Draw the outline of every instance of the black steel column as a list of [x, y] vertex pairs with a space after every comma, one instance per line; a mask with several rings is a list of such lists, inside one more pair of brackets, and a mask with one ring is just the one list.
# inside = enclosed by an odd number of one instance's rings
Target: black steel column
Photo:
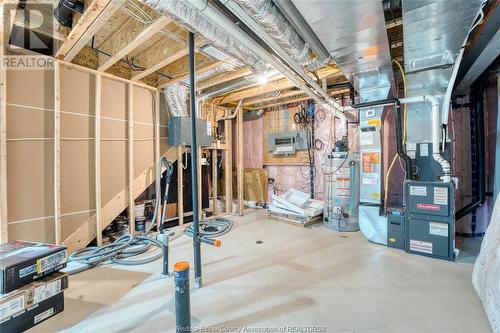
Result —
[[189, 263], [186, 261], [175, 263], [174, 268], [174, 275], [175, 297], [175, 305], [176, 327], [176, 333], [191, 333], [191, 323], [190, 300], [189, 277]]
[[192, 185], [192, 200], [193, 222], [193, 236], [194, 258], [195, 286], [199, 288], [202, 286], [201, 259], [201, 254], [199, 232], [199, 213], [198, 190], [197, 163], [197, 152], [196, 129], [196, 98], [195, 75], [195, 51], [194, 34], [189, 31], [189, 77], [190, 99], [191, 134], [191, 163]]

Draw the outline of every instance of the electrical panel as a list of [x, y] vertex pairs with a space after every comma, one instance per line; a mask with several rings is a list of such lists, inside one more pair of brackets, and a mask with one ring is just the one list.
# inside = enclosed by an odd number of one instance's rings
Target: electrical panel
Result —
[[301, 130], [299, 131], [295, 131], [279, 133], [273, 133], [269, 134], [268, 139], [268, 147], [269, 151], [272, 151], [274, 155], [294, 155], [297, 150], [304, 150], [308, 148], [308, 132], [305, 130]]

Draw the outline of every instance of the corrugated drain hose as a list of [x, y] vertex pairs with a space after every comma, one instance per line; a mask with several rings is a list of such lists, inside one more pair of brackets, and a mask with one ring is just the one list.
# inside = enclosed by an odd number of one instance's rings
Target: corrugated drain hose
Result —
[[[83, 265], [73, 269], [69, 268], [64, 270], [70, 274], [75, 274], [94, 267], [102, 263], [109, 261], [116, 264], [125, 265], [140, 265], [149, 263], [157, 260], [163, 257], [164, 251], [168, 251], [158, 239], [147, 236], [155, 225], [157, 220], [157, 216], [161, 216], [160, 224], [157, 226], [159, 231], [161, 225], [163, 225], [164, 214], [160, 213], [160, 209], [165, 209], [161, 203], [162, 197], [165, 204], [168, 193], [169, 182], [173, 172], [172, 164], [163, 156], [158, 162], [157, 167], [156, 195], [155, 205], [152, 222], [144, 235], [133, 235], [129, 233], [123, 235], [113, 242], [100, 247], [96, 246], [84, 248], [73, 252], [68, 258], [68, 262], [75, 262]], [[160, 247], [160, 251], [153, 254], [147, 257], [133, 260], [129, 258], [146, 253], [152, 246]], [[161, 171], [163, 165], [166, 169], [167, 184], [163, 196], [160, 194], [161, 190]]]
[[[229, 232], [232, 228], [233, 222], [228, 219], [219, 217], [213, 219], [203, 220], [199, 222], [200, 236], [211, 239], [214, 238], [219, 237]], [[186, 234], [192, 237], [193, 234], [192, 225], [183, 230]]]

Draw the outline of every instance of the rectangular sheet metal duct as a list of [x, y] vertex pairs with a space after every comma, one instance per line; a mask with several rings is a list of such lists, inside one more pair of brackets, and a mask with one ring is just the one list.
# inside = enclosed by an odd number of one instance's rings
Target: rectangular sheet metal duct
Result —
[[[452, 72], [453, 65], [463, 43], [473, 23], [479, 12], [483, 0], [468, 0], [452, 1], [430, 0], [402, 0], [404, 35], [404, 62], [407, 75], [407, 87], [408, 97], [419, 96], [426, 94], [430, 95], [441, 96], [445, 94]], [[428, 143], [432, 141], [431, 133], [428, 129], [431, 123], [431, 112], [429, 103], [419, 103], [408, 105], [407, 120], [408, 124], [407, 139], [408, 144], [407, 149], [411, 154], [416, 148], [416, 143]], [[441, 104], [443, 98], [439, 97]]]

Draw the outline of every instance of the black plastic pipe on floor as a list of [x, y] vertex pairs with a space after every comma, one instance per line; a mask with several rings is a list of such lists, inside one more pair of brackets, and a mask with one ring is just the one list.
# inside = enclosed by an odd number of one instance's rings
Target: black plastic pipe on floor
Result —
[[189, 73], [190, 103], [191, 136], [191, 165], [192, 187], [192, 194], [193, 230], [194, 263], [195, 282], [195, 286], [199, 288], [202, 286], [201, 257], [201, 253], [199, 231], [199, 212], [198, 191], [197, 162], [198, 156], [196, 134], [196, 98], [195, 75], [195, 51], [194, 34], [189, 32], [188, 42], [189, 46]]

